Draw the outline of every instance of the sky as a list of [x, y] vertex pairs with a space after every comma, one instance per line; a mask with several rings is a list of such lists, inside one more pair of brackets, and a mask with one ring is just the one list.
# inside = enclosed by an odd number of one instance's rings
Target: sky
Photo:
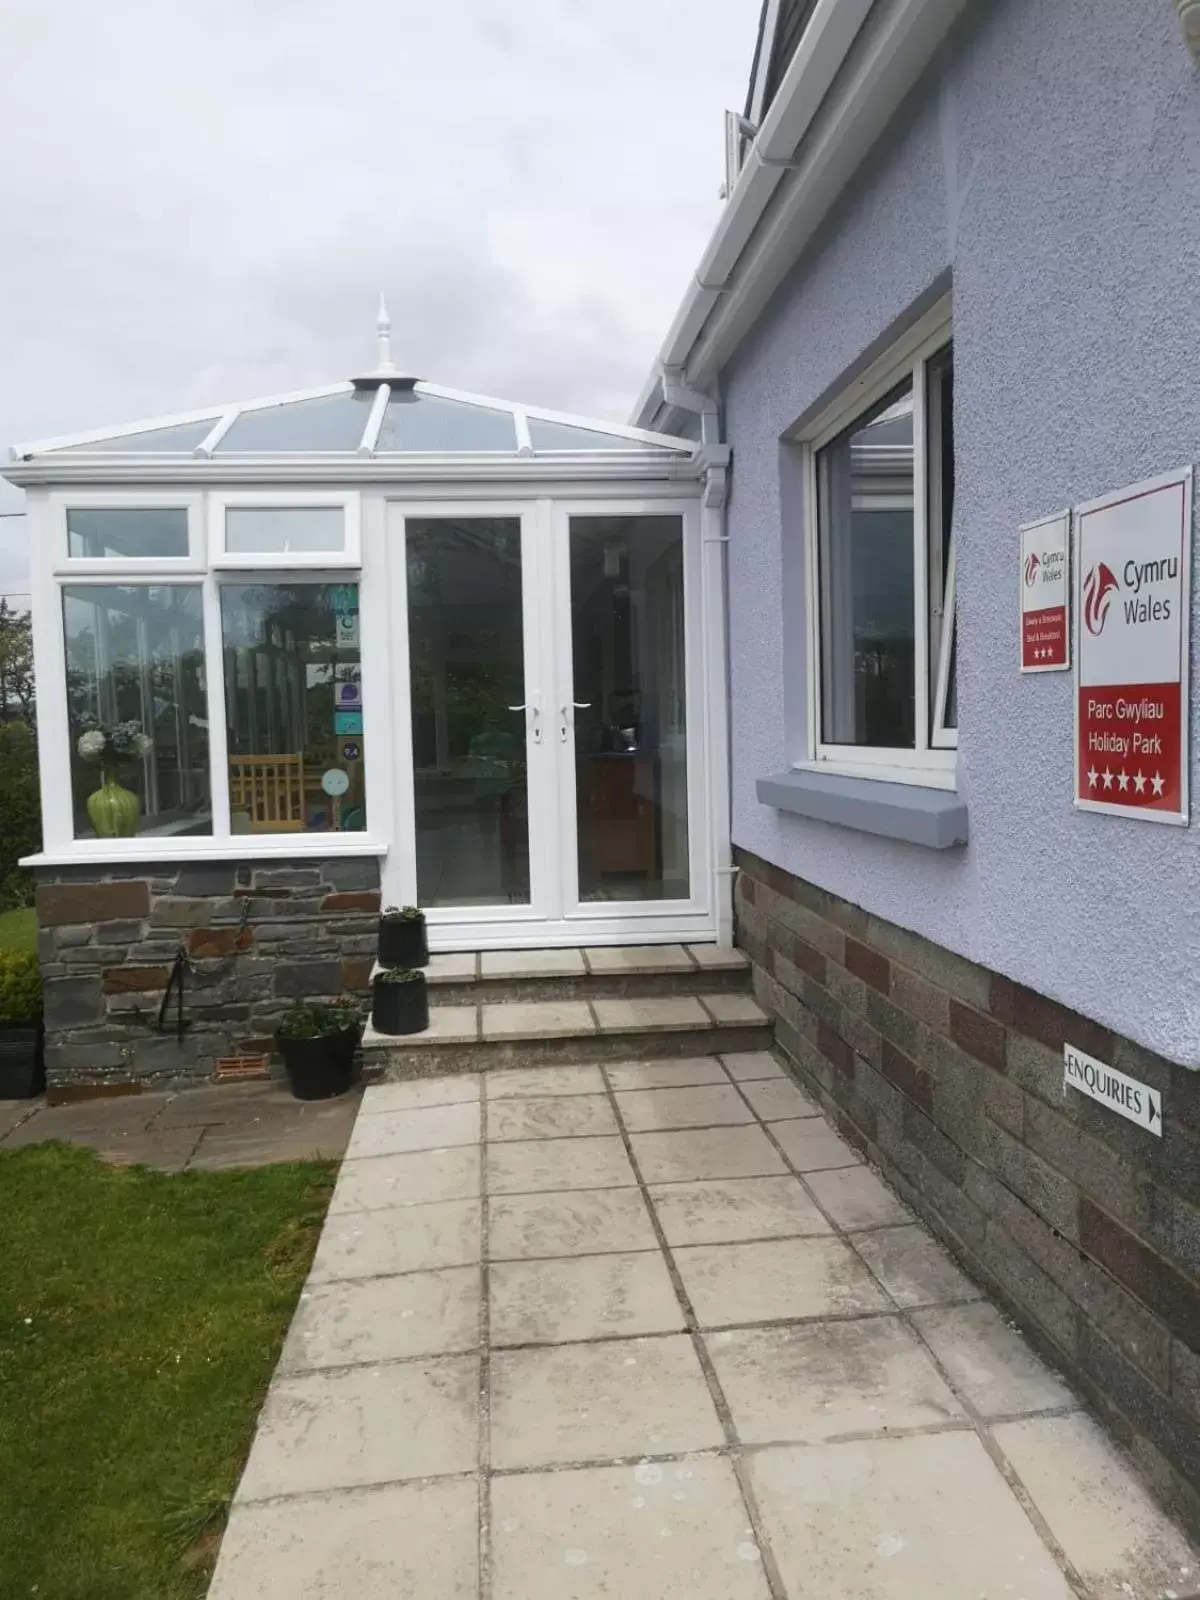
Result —
[[[450, 386], [619, 420], [627, 417], [720, 211], [724, 108], [743, 104], [761, 0], [310, 0], [104, 0], [0, 0], [0, 148], [6, 152], [0, 259], [0, 464], [10, 444], [351, 377], [373, 365], [376, 300], [386, 292], [400, 369]], [[18, 595], [29, 586], [23, 518], [0, 515], [0, 590]], [[21, 494], [0, 482], [0, 514], [20, 510]]]

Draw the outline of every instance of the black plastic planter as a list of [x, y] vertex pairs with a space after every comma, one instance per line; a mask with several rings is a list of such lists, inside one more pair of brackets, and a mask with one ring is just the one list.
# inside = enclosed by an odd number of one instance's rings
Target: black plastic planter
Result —
[[0, 1024], [0, 1100], [29, 1098], [41, 1094], [45, 1084], [42, 1020], [38, 1019], [27, 1023], [12, 1023]]
[[355, 1054], [360, 1038], [360, 1029], [356, 1027], [343, 1032], [315, 1037], [278, 1036], [277, 1043], [283, 1056], [286, 1075], [293, 1097], [302, 1100], [318, 1100], [343, 1094], [350, 1088], [354, 1075]]
[[424, 974], [408, 980], [386, 982], [377, 978], [373, 985], [372, 1023], [378, 1033], [390, 1035], [406, 1035], [422, 1032], [429, 1027], [429, 1013], [427, 987]]
[[423, 915], [414, 919], [380, 919], [378, 938], [378, 960], [382, 968], [419, 968], [428, 964], [429, 954], [425, 919]]

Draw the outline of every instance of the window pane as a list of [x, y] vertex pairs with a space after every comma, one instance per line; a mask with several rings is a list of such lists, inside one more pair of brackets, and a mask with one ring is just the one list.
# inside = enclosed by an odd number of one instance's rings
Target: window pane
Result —
[[68, 555], [74, 558], [102, 558], [172, 559], [188, 557], [188, 514], [185, 508], [140, 508], [126, 509], [72, 509], [67, 511]]
[[142, 432], [93, 441], [85, 444], [64, 447], [65, 453], [129, 453], [166, 452], [192, 454], [213, 429], [217, 419], [216, 413], [200, 421], [152, 429]]
[[235, 833], [364, 831], [366, 823], [358, 584], [260, 584], [222, 585], [221, 607], [232, 829]]
[[345, 514], [342, 506], [313, 506], [309, 507], [228, 507], [225, 513], [225, 549], [228, 554], [327, 553], [343, 552], [345, 546]]
[[[926, 377], [927, 386], [929, 589], [930, 644], [930, 717], [936, 716], [936, 696], [943, 636], [943, 620], [948, 597], [946, 588], [951, 538], [955, 487], [953, 435], [953, 357], [949, 346], [928, 363]], [[956, 728], [955, 681], [951, 668], [944, 726]]]
[[913, 400], [911, 382], [895, 391], [817, 456], [821, 659], [821, 737], [824, 743], [893, 748], [915, 747]]
[[449, 453], [502, 452], [515, 453], [517, 448], [515, 424], [511, 413], [410, 390], [396, 390], [391, 396], [382, 422], [375, 453], [407, 452]]
[[73, 811], [76, 838], [208, 834], [212, 832], [201, 596], [199, 586], [78, 586], [63, 589]]
[[689, 886], [682, 518], [675, 516], [573, 517], [569, 520], [579, 892], [582, 901], [632, 901], [688, 898]]
[[522, 542], [520, 518], [410, 518], [406, 524], [406, 543], [418, 900], [425, 906], [529, 904], [530, 897], [529, 835], [522, 590]]
[[361, 441], [374, 399], [373, 391], [345, 391], [337, 394], [242, 411], [215, 448], [215, 456], [236, 453], [355, 452]]

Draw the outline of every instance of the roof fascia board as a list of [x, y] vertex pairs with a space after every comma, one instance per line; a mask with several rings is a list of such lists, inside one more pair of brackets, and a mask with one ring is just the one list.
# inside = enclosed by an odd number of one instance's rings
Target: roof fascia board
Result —
[[[897, 0], [885, 24], [868, 34], [868, 44], [847, 80], [830, 93], [872, 7], [871, 0], [822, 0], [813, 14], [706, 252], [660, 351], [656, 371], [642, 391], [634, 416], [642, 424], [671, 415], [662, 405], [659, 382], [662, 365], [683, 367], [691, 385], [702, 388], [710, 382], [779, 283], [965, 6], [967, 0]], [[823, 112], [825, 120], [812, 151], [799, 148]], [[781, 188], [780, 200], [766, 229], [760, 228], [766, 208]], [[806, 210], [812, 219], [807, 233], [792, 224]]]

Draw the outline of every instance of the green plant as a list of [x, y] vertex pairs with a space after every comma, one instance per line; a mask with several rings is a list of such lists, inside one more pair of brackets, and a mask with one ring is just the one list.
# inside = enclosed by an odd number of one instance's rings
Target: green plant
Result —
[[17, 866], [20, 858], [41, 850], [42, 838], [36, 740], [28, 726], [22, 721], [0, 722], [0, 909], [30, 904], [33, 899], [33, 882], [30, 874]]
[[381, 913], [381, 919], [385, 921], [413, 922], [423, 920], [424, 913], [416, 906], [409, 906], [399, 907], [391, 906], [383, 909]]
[[276, 1032], [280, 1038], [313, 1038], [328, 1037], [348, 1032], [359, 1027], [363, 1021], [362, 1008], [354, 1000], [344, 999], [331, 1002], [297, 1003], [281, 1018]]
[[42, 1011], [42, 984], [37, 953], [25, 951], [0, 950], [0, 1024], [13, 1024], [26, 1023], [39, 1017]]
[[382, 970], [375, 975], [374, 982], [378, 984], [402, 984], [423, 981], [425, 976], [422, 971], [406, 968], [394, 967]]

